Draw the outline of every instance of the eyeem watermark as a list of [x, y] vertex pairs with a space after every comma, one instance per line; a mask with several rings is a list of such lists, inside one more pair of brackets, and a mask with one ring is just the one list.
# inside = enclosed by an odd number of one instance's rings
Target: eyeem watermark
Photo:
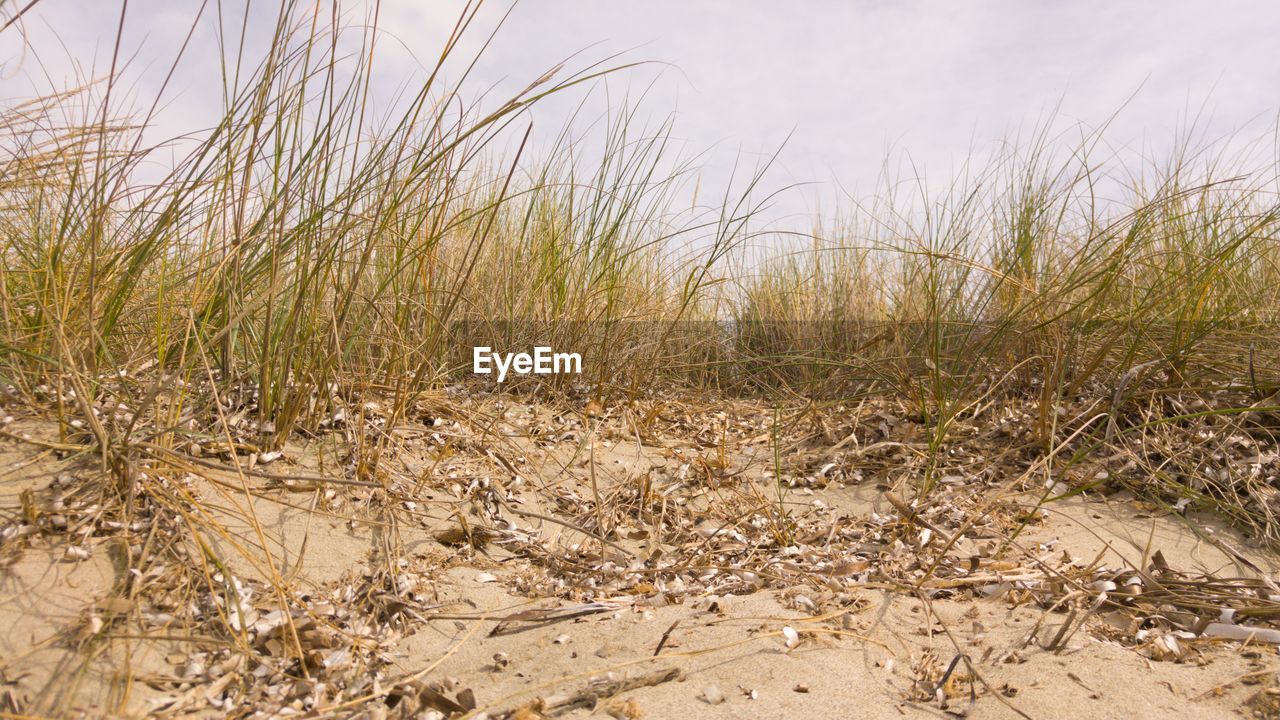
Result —
[[487, 346], [473, 347], [473, 373], [489, 375], [497, 369], [497, 382], [504, 382], [509, 371], [522, 375], [533, 374], [581, 374], [582, 359], [579, 353], [556, 353], [549, 347], [539, 346], [533, 347], [533, 353], [497, 353]]

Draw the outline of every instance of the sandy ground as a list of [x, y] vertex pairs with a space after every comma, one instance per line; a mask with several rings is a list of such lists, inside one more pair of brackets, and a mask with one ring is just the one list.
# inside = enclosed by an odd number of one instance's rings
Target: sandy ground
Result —
[[[478, 551], [439, 540], [456, 519], [446, 491], [427, 491], [394, 521], [316, 492], [277, 491], [249, 499], [235, 491], [236, 474], [218, 470], [190, 487], [228, 532], [211, 542], [235, 577], [263, 579], [268, 572], [253, 519], [264, 533], [273, 568], [303, 593], [318, 594], [353, 583], [377, 553], [393, 545], [403, 564], [420, 570], [418, 595], [431, 601], [396, 627], [382, 647], [388, 677], [427, 679], [447, 698], [474, 697], [475, 713], [527, 718], [556, 714], [567, 717], [882, 718], [964, 715], [984, 718], [1225, 717], [1252, 712], [1244, 703], [1274, 680], [1280, 661], [1274, 644], [1184, 639], [1178, 657], [1157, 658], [1125, 639], [1135, 631], [1119, 613], [1096, 613], [1051, 650], [1067, 617], [1006, 593], [948, 598], [870, 582], [845, 587], [836, 604], [805, 604], [796, 595], [823, 589], [765, 587], [755, 592], [596, 592], [595, 599], [531, 592], [529, 559], [498, 542]], [[143, 716], [163, 703], [172, 714], [215, 717], [231, 711], [204, 701], [214, 680], [182, 680], [198, 647], [217, 647], [227, 641], [159, 631], [134, 632], [123, 622], [102, 631], [98, 621], [135, 610], [119, 591], [129, 566], [109, 541], [40, 535], [4, 555], [0, 588], [0, 708], [36, 716]], [[1277, 576], [1278, 560], [1209, 517], [1173, 515], [1120, 495], [1107, 500], [1075, 498], [1054, 503], [1017, 543], [1123, 567], [1145, 567], [1157, 551], [1171, 568], [1229, 577]], [[543, 491], [551, 485], [587, 493], [581, 447], [525, 444], [509, 448], [525, 454], [520, 471], [531, 480], [513, 494], [527, 511], [552, 517], [556, 510]], [[51, 452], [24, 443], [0, 440], [0, 504], [9, 516], [19, 514], [23, 490], [42, 491], [68, 469]], [[619, 443], [593, 448], [597, 483], [607, 487], [681, 461], [669, 446]], [[893, 513], [880, 488], [866, 481], [796, 491], [788, 500], [852, 519]], [[539, 532], [548, 542], [572, 546], [586, 538], [564, 525], [526, 517], [526, 530]], [[368, 717], [395, 715], [396, 707], [383, 703], [308, 708], [312, 716], [363, 714]], [[307, 449], [293, 448], [296, 472], [324, 470]], [[413, 456], [398, 460], [408, 473], [419, 473], [432, 462]], [[740, 467], [752, 468], [754, 450], [745, 445], [735, 448]], [[37, 422], [17, 430], [40, 439], [52, 431]], [[77, 543], [95, 548], [86, 558], [69, 558], [67, 548]], [[618, 543], [645, 547], [619, 534]]]

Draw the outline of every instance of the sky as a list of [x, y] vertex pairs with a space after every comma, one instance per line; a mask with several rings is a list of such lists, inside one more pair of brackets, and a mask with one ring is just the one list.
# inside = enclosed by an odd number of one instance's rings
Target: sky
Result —
[[[1108, 148], [1157, 158], [1190, 123], [1201, 137], [1250, 140], [1271, 134], [1280, 105], [1280, 56], [1273, 43], [1280, 28], [1280, 3], [1236, 0], [1143, 2], [1020, 0], [921, 2], [881, 0], [526, 0], [516, 3], [488, 0], [470, 49], [510, 10], [509, 17], [470, 78], [474, 93], [514, 91], [576, 52], [576, 62], [590, 62], [621, 53], [617, 61], [653, 61], [594, 89], [597, 104], [645, 94], [642, 111], [657, 122], [674, 113], [674, 134], [689, 152], [700, 154], [709, 178], [722, 180], [736, 159], [754, 162], [781, 149], [771, 180], [777, 185], [803, 184], [778, 211], [800, 215], [876, 191], [885, 166], [949, 179], [967, 159], [982, 158], [1009, 139], [1026, 138], [1043, 123], [1067, 136], [1108, 123]], [[121, 7], [117, 0], [40, 0], [18, 25], [0, 34], [0, 95], [7, 101], [58, 86], [107, 69]], [[464, 0], [381, 0], [379, 25], [385, 33], [378, 90], [387, 95], [422, 75], [462, 7]], [[132, 91], [139, 98], [152, 98], [194, 18], [198, 0], [131, 0], [125, 18], [124, 48]], [[202, 24], [170, 86], [156, 132], [176, 134], [207, 125], [217, 108], [217, 52], [211, 24]], [[539, 133], [548, 137], [561, 126], [577, 100], [566, 98], [537, 111]], [[278, 3], [259, 0], [249, 7], [250, 26], [266, 27]], [[368, 16], [373, 2], [344, 2], [351, 20]], [[0, 6], [6, 16], [22, 3], [12, 0]]]

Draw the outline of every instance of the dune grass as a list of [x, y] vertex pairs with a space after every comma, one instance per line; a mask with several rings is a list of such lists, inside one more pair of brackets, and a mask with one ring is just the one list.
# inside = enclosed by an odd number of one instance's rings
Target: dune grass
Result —
[[253, 62], [241, 55], [242, 29], [222, 26], [224, 113], [215, 126], [179, 142], [147, 145], [144, 132], [162, 98], [141, 114], [123, 112], [116, 65], [105, 79], [13, 105], [2, 114], [0, 209], [0, 376], [21, 396], [54, 409], [68, 439], [83, 433], [108, 464], [140, 436], [165, 444], [222, 410], [196, 394], [159, 404], [160, 388], [207, 381], [251, 411], [263, 448], [277, 447], [295, 430], [314, 431], [330, 417], [332, 397], [374, 391], [390, 397], [399, 418], [423, 391], [470, 379], [467, 362], [472, 344], [524, 350], [537, 341], [586, 356], [583, 377], [511, 384], [510, 389], [616, 401], [668, 385], [823, 401], [889, 393], [910, 401], [935, 453], [943, 452], [954, 423], [1014, 398], [1034, 408], [1024, 439], [1036, 452], [1057, 455], [1066, 440], [1110, 443], [1130, 431], [1207, 411], [1257, 420], [1280, 385], [1273, 313], [1279, 294], [1275, 168], [1183, 142], [1162, 165], [1129, 166], [1103, 153], [1105, 130], [1068, 143], [1042, 132], [944, 189], [903, 182], [816, 225], [805, 237], [766, 231], [768, 162], [744, 172], [714, 203], [699, 197], [697, 165], [673, 150], [670, 125], [642, 126], [630, 104], [616, 108], [587, 134], [571, 122], [551, 146], [532, 148], [528, 108], [553, 95], [583, 92], [629, 66], [601, 64], [553, 68], [508, 98], [473, 102], [460, 40], [476, 30], [479, 5], [469, 6], [420, 84], [389, 109], [371, 107], [379, 30], [282, 3], [269, 48]]

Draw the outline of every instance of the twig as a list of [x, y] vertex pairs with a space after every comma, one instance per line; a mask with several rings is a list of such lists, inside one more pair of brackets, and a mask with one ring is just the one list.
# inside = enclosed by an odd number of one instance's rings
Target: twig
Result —
[[884, 495], [885, 499], [898, 510], [904, 520], [921, 526], [935, 533], [948, 545], [954, 542], [951, 535], [924, 518], [891, 491], [886, 491]]
[[653, 653], [653, 657], [657, 657], [666, 644], [671, 634], [679, 624], [680, 620], [677, 620], [671, 623], [671, 624], [662, 635]]
[[542, 701], [542, 714], [551, 717], [559, 716], [580, 708], [592, 710], [596, 708], [600, 700], [604, 700], [625, 692], [645, 687], [651, 687], [679, 679], [683, 673], [678, 667], [649, 672], [635, 677], [597, 683], [589, 683], [583, 688], [569, 695], [553, 696]]

